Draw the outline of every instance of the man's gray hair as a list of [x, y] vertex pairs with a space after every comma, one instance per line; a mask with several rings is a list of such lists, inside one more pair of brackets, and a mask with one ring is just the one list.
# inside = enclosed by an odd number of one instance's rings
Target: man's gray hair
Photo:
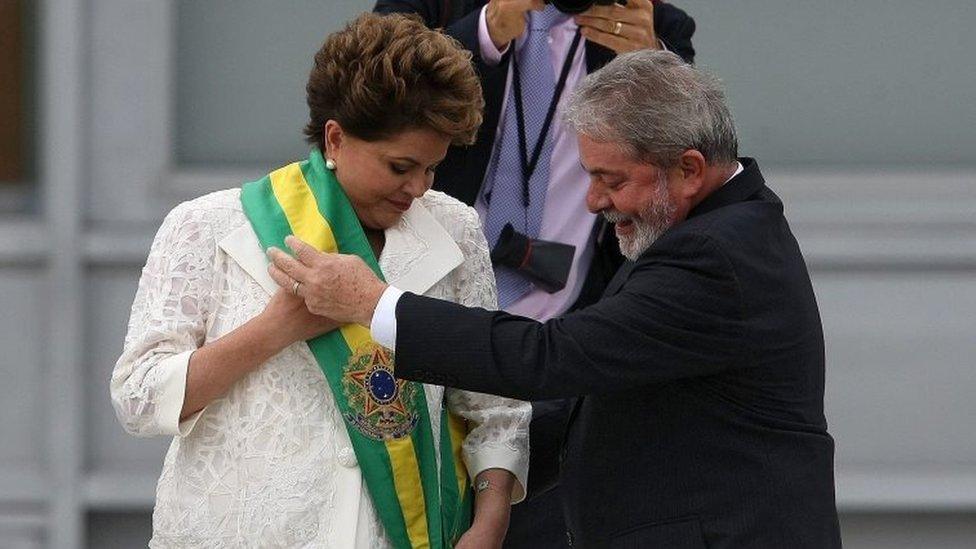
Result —
[[734, 162], [737, 156], [737, 139], [734, 124], [718, 79], [686, 63], [676, 55], [667, 51], [642, 50], [621, 55], [599, 70], [588, 76], [572, 96], [564, 116], [565, 123], [580, 133], [600, 142], [618, 142], [627, 146], [636, 157], [663, 168], [672, 167], [683, 152], [690, 149], [698, 150], [710, 165]]

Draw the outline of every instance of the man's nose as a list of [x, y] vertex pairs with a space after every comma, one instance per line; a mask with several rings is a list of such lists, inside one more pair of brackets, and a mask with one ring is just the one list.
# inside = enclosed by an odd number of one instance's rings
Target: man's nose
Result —
[[596, 185], [591, 183], [586, 196], [586, 204], [589, 211], [593, 213], [598, 213], [608, 208], [612, 204], [607, 194], [598, 189]]

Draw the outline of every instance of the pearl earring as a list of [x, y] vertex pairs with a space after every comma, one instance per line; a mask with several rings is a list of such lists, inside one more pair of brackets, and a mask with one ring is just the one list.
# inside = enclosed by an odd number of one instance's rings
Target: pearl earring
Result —
[[330, 170], [335, 170], [336, 168], [336, 164], [334, 160], [330, 158], [325, 160], [325, 164], [326, 168]]

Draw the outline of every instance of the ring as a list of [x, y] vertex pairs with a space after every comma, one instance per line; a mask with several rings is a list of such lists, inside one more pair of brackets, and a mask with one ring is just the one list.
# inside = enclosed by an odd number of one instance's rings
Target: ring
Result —
[[617, 35], [619, 35], [622, 29], [623, 25], [623, 23], [619, 21], [615, 21], [613, 27], [612, 34]]
[[293, 285], [292, 288], [292, 293], [297, 296], [298, 294], [298, 290], [301, 283], [301, 282], [296, 280]]

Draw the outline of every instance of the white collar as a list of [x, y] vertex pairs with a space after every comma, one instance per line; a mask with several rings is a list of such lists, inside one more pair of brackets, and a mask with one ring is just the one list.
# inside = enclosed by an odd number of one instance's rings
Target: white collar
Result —
[[744, 171], [744, 166], [738, 161], [736, 161], [736, 169], [732, 175], [723, 183], [723, 186], [733, 179], [737, 176]]
[[[381, 266], [385, 263], [384, 259], [389, 255], [405, 253], [411, 254], [413, 259], [404, 263], [396, 272], [384, 273], [388, 283], [402, 289], [419, 295], [424, 293], [463, 262], [463, 254], [452, 237], [429, 211], [418, 200], [414, 200], [411, 206], [396, 225], [385, 231], [385, 245], [380, 260]], [[269, 262], [250, 224], [246, 223], [222, 239], [217, 246], [233, 259], [271, 295], [279, 288], [267, 272]]]

